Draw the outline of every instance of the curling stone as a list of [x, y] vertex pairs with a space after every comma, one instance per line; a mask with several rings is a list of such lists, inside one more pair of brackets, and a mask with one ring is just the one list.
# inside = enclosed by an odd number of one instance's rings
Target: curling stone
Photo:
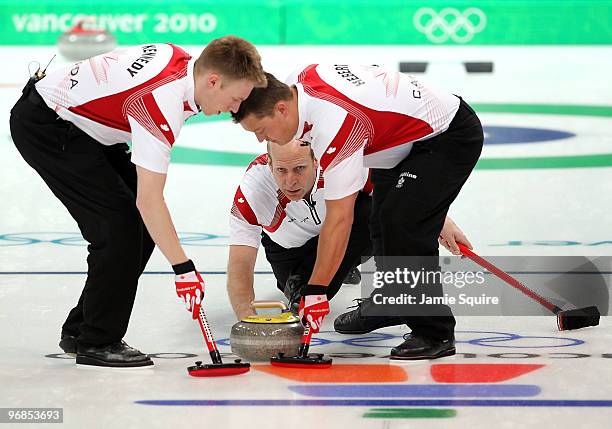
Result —
[[277, 308], [281, 310], [281, 314], [260, 314], [247, 317], [232, 326], [230, 337], [231, 350], [236, 355], [250, 361], [267, 361], [280, 353], [291, 356], [298, 354], [304, 328], [299, 319], [291, 313], [283, 302], [275, 301], [255, 301], [252, 306], [257, 309], [266, 309]]
[[68, 60], [73, 61], [83, 60], [103, 53], [111, 51], [117, 47], [116, 37], [104, 30], [84, 29], [82, 20], [72, 28], [60, 36], [57, 43], [60, 54]]

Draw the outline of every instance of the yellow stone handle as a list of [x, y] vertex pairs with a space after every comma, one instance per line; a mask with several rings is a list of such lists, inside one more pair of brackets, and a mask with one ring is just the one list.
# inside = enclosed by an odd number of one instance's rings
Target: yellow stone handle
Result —
[[278, 301], [254, 301], [250, 304], [255, 308], [277, 308], [281, 310], [281, 311], [285, 311], [289, 309], [288, 308], [284, 302]]

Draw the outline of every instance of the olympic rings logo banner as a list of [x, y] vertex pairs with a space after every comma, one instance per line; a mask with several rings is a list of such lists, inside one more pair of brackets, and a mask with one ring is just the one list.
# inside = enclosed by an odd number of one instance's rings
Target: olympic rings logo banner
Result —
[[431, 8], [425, 7], [417, 10], [413, 17], [413, 24], [418, 31], [426, 35], [427, 39], [433, 43], [440, 44], [451, 40], [456, 43], [463, 44], [470, 42], [476, 34], [482, 32], [485, 28], [487, 24], [487, 18], [485, 14], [481, 9], [473, 7], [468, 8], [462, 11], [454, 8], [444, 8], [438, 12]]

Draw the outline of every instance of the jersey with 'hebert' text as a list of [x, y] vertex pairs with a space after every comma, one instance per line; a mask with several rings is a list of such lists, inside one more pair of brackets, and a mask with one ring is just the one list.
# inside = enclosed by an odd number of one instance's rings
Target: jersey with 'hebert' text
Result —
[[295, 72], [285, 83], [296, 86], [298, 94], [299, 123], [295, 138], [310, 142], [326, 178], [326, 199], [339, 199], [354, 193], [363, 186], [362, 167], [391, 169], [408, 156], [414, 142], [431, 138], [445, 131], [457, 112], [460, 100], [457, 96], [431, 87], [413, 76], [376, 66], [312, 64]]

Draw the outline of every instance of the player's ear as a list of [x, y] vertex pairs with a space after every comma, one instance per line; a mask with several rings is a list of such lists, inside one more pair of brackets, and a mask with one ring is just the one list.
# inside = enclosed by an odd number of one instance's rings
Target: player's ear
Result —
[[220, 86], [221, 82], [221, 80], [220, 76], [216, 73], [212, 72], [207, 77], [206, 81], [209, 88], [213, 88], [216, 86]]
[[279, 100], [276, 104], [274, 109], [278, 112], [283, 116], [285, 117], [287, 116], [289, 112], [288, 105], [284, 100]]

